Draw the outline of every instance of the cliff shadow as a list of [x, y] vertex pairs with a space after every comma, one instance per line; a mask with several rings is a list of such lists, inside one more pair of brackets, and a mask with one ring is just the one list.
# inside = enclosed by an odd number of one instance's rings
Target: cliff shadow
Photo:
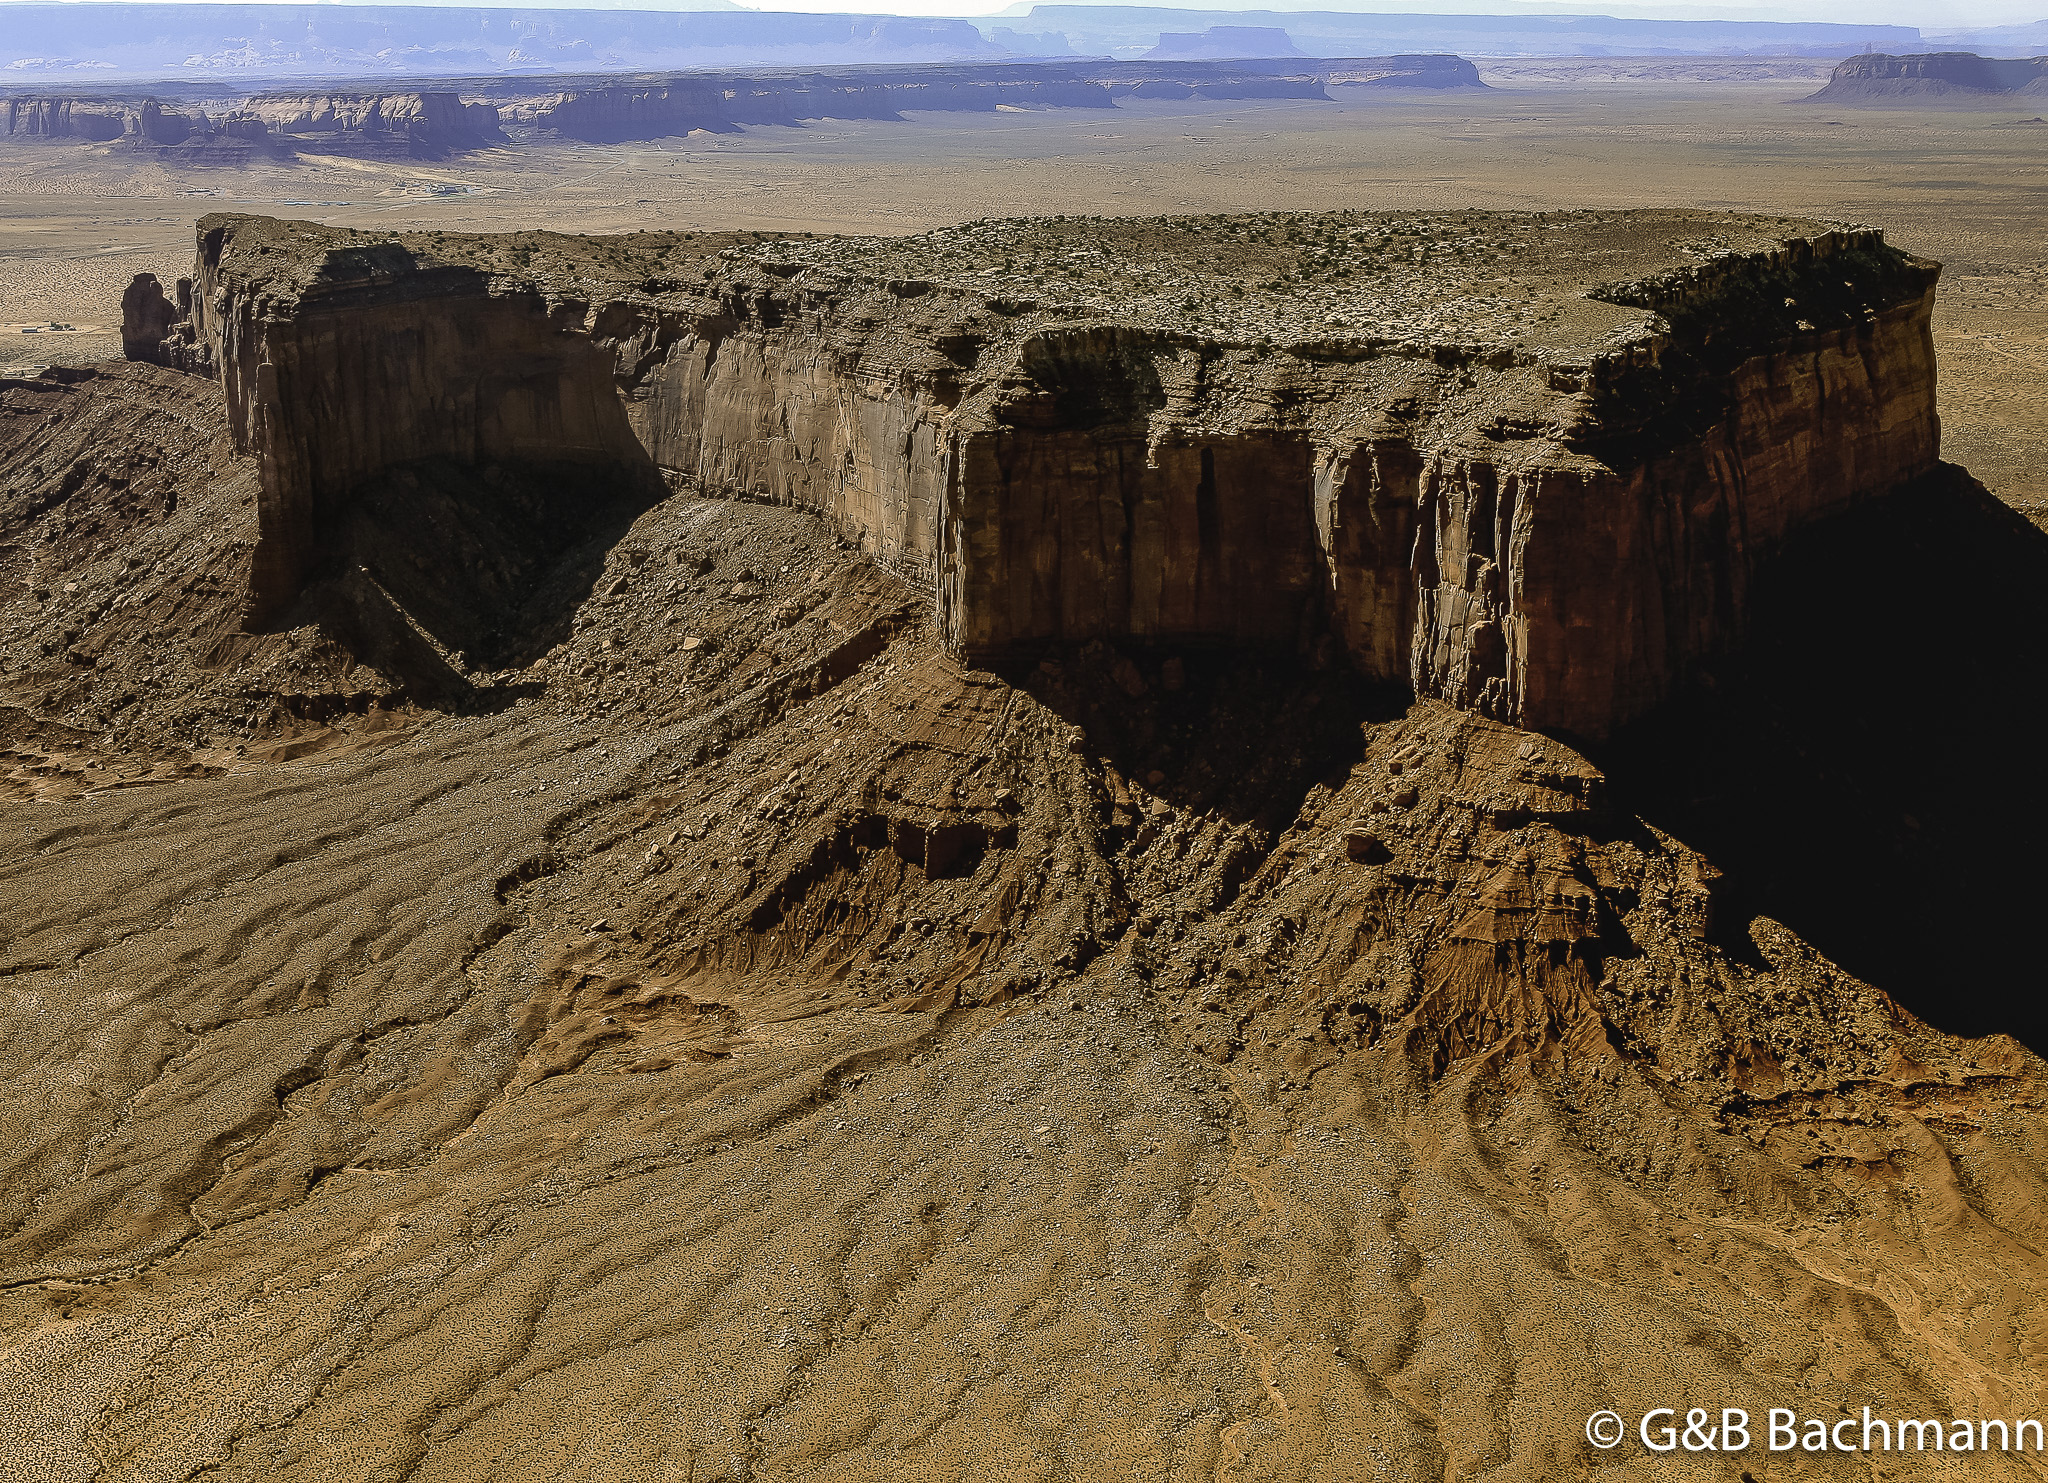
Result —
[[1706, 854], [1729, 878], [1718, 930], [1732, 952], [1753, 953], [1747, 926], [1759, 914], [1783, 922], [1821, 952], [1937, 1028], [1968, 1037], [2001, 1031], [2048, 1053], [2048, 965], [2036, 928], [2048, 872], [2048, 780], [2039, 753], [2048, 736], [2048, 538], [1958, 468], [1948, 465], [1915, 486], [1802, 534], [1757, 577], [1746, 646], [1698, 671], [1689, 690], [1600, 749], [1619, 803]]
[[1083, 731], [1090, 754], [1105, 757], [1125, 776], [1179, 806], [1216, 810], [1232, 821], [1278, 832], [1295, 819], [1310, 788], [1321, 782], [1338, 786], [1364, 753], [1366, 726], [1397, 719], [1413, 705], [1411, 689], [1365, 681], [1347, 666], [1330, 641], [1298, 656], [1293, 646], [1147, 645], [1098, 641], [1049, 649], [1034, 668], [1022, 660], [1006, 668], [1005, 677]]
[[627, 480], [584, 465], [498, 464], [467, 465], [439, 457], [389, 469], [359, 487], [320, 523], [316, 536], [318, 567], [282, 622], [313, 621], [335, 632], [360, 658], [394, 675], [419, 702], [453, 708], [508, 703], [534, 686], [476, 687], [468, 674], [523, 667], [570, 635], [576, 612], [590, 597], [610, 550], [665, 492], [650, 481]]

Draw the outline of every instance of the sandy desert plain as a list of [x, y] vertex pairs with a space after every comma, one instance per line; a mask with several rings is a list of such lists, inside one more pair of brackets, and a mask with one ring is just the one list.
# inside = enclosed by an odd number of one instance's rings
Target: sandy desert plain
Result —
[[[0, 320], [100, 327], [0, 340], [9, 362], [103, 358], [129, 277], [186, 273], [197, 214], [248, 210], [365, 229], [902, 233], [1015, 214], [1671, 207], [1853, 219], [1946, 266], [1934, 316], [1945, 452], [2006, 504], [1950, 471], [1823, 527], [1758, 588], [1755, 635], [1639, 728], [1584, 746], [1357, 681], [1319, 649], [1180, 653], [1096, 643], [984, 671], [947, 652], [922, 593], [797, 509], [681, 491], [576, 514], [515, 468], [405, 470], [329, 533], [344, 558], [273, 622], [242, 623], [255, 475], [222, 449], [219, 388], [154, 366], [5, 388], [0, 414], [0, 1481], [560, 1479], [724, 1483], [776, 1480], [1549, 1480], [2040, 1479], [2036, 1451], [1862, 1450], [1766, 1448], [1762, 1418], [2048, 1421], [2048, 1079], [2038, 1002], [2048, 575], [2044, 513], [2048, 127], [2019, 113], [1815, 109], [1825, 64], [1490, 64], [1494, 92], [1349, 104], [1171, 105], [822, 125], [614, 147], [530, 147], [401, 168], [332, 161], [181, 177], [72, 145], [0, 152]], [[1746, 1408], [1756, 1445], [1731, 1452], [1590, 1446], [1590, 1412]]]

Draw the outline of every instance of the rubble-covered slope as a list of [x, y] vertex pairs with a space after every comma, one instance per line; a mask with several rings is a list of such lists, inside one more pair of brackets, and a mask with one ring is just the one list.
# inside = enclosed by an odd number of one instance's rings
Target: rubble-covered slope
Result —
[[[1587, 1413], [1689, 1404], [1942, 1417], [2040, 1414], [2042, 1062], [2010, 1038], [1953, 1039], [1900, 1007], [1942, 1016], [1949, 987], [1875, 964], [1858, 979], [1803, 937], [1799, 901], [1718, 869], [1671, 826], [1654, 743], [1597, 757], [1283, 648], [1052, 645], [997, 674], [951, 656], [920, 590], [875, 566], [807, 511], [659, 492], [564, 508], [505, 468], [419, 464], [359, 502], [297, 613], [225, 668], [186, 629], [240, 612], [181, 572], [246, 558], [252, 494], [223, 450], [225, 409], [204, 382], [136, 369], [5, 389], [6, 557], [31, 590], [4, 611], [14, 715], [119, 749], [167, 714], [221, 729], [201, 776], [0, 805], [10, 929], [0, 955], [0, 1476], [15, 1478], [1407, 1478], [1661, 1476], [1644, 1450], [1589, 1451]], [[1993, 651], [2010, 691], [1947, 696], [1954, 723], [2023, 724], [2045, 672], [2023, 635], [2045, 541], [1950, 470], [1856, 514], [1860, 558], [1894, 571], [1931, 527], [1959, 532], [1954, 558], [2002, 575], [1966, 610], [1927, 587], [1892, 594], [1899, 624]], [[1721, 672], [1746, 699], [1695, 698], [1719, 748], [1777, 757], [1780, 787], [1883, 784], [1884, 749], [1801, 758], [1757, 728], [1797, 723], [1762, 660]], [[361, 713], [218, 712], [217, 675], [281, 696], [276, 667], [320, 645], [298, 692], [381, 696]], [[1893, 930], [1917, 943], [2021, 931], [1960, 895]], [[2026, 766], [1985, 749], [2017, 839], [2046, 823]], [[1845, 884], [1952, 863], [1917, 851], [1836, 859]], [[1931, 788], [1915, 826], [1967, 849], [1985, 835]], [[125, 626], [191, 583], [201, 604], [144, 644]], [[1735, 1483], [1761, 1456], [1691, 1454], [1687, 1470]], [[1864, 1476], [1865, 1458], [1810, 1456], [1814, 1476]], [[1825, 590], [1798, 566], [1766, 575], [1772, 593]], [[2019, 1458], [1980, 1455], [1971, 1476], [2030, 1477]], [[132, 417], [139, 396], [187, 430]]]

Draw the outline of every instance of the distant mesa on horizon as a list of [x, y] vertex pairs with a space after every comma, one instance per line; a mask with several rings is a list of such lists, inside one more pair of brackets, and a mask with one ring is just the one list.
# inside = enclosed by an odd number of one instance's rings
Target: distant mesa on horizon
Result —
[[1079, 55], [1062, 32], [1028, 33], [1000, 26], [990, 28], [987, 34], [990, 41], [1012, 54], [1033, 59], [1067, 57]]
[[967, 20], [883, 15], [764, 13], [734, 8], [681, 11], [476, 8], [276, 3], [129, 3], [125, 0], [66, 3], [6, 3], [7, 26], [0, 30], [0, 82], [42, 86], [57, 78], [102, 82], [106, 77], [300, 79], [560, 74], [715, 67], [1000, 60], [1013, 55]]
[[1939, 52], [1907, 55], [1873, 53], [1849, 57], [1837, 65], [1827, 85], [1804, 101], [1870, 106], [1993, 105], [2007, 99], [2048, 97], [2048, 55], [2021, 59], [1992, 58], [1968, 52]]
[[[1168, 36], [1239, 33], [1256, 39], [1282, 29], [1295, 54], [1325, 58], [1415, 53], [1453, 53], [1467, 57], [1664, 56], [1800, 56], [1838, 58], [1867, 50], [1916, 51], [1926, 47], [1918, 27], [1794, 22], [1638, 20], [1595, 14], [1527, 15], [1475, 15], [1257, 10], [1231, 11], [1056, 3], [1034, 5], [1026, 16], [1004, 16], [1003, 24], [1023, 32], [1059, 34], [1081, 54], [1141, 58], [1165, 43]], [[1267, 43], [1248, 39], [1242, 58]]]
[[[103, 86], [108, 79], [238, 79], [274, 81], [552, 75], [769, 66], [807, 67], [885, 63], [993, 62], [1078, 56], [1118, 59], [1348, 58], [1427, 53], [1498, 57], [1629, 56], [1844, 56], [1863, 51], [1920, 52], [1928, 43], [1915, 27], [1782, 22], [1634, 20], [1601, 15], [1453, 15], [1195, 10], [1111, 5], [1038, 4], [1027, 13], [969, 19], [878, 15], [778, 13], [740, 9], [727, 0], [699, 0], [691, 11], [516, 9], [285, 3], [168, 3], [164, 0], [7, 0], [0, 38], [0, 89], [46, 88], [55, 81]], [[2041, 24], [1986, 37], [1985, 46], [2020, 45]]]
[[495, 105], [465, 101], [455, 92], [423, 90], [407, 92], [330, 91], [319, 93], [266, 92], [233, 99], [226, 108], [167, 106], [157, 97], [30, 94], [0, 98], [0, 139], [15, 141], [74, 141], [109, 145], [171, 165], [222, 167], [307, 153], [386, 161], [444, 158], [452, 154], [507, 143]]
[[0, 141], [98, 145], [176, 165], [215, 167], [309, 154], [381, 160], [436, 159], [478, 148], [562, 139], [614, 143], [838, 119], [900, 121], [910, 113], [1114, 109], [1121, 100], [1332, 101], [1331, 88], [1484, 88], [1474, 64], [1450, 54], [1341, 59], [1179, 60], [900, 64], [831, 69], [763, 69], [538, 79], [507, 77], [470, 79], [463, 88], [254, 88], [188, 83], [146, 91], [18, 90], [0, 96]]
[[1305, 56], [1282, 27], [1212, 26], [1201, 32], [1161, 32], [1157, 46], [1145, 54], [1147, 60], [1230, 59], [1261, 59]]

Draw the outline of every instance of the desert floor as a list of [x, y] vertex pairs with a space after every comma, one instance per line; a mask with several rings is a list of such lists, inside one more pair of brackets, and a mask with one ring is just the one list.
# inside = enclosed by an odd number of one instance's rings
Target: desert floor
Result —
[[[1846, 517], [1775, 566], [1755, 635], [1672, 714], [1594, 755], [1279, 654], [1060, 652], [1015, 675], [965, 669], [938, 643], [929, 600], [795, 509], [677, 494], [584, 509], [564, 539], [518, 525], [520, 470], [440, 471], [362, 509], [348, 557], [279, 625], [244, 626], [256, 473], [226, 450], [219, 384], [141, 365], [0, 385], [0, 1483], [484, 1483], [958, 1483], [2040, 1479], [2039, 1457], [1595, 1450], [1588, 1413], [1741, 1406], [1752, 1416], [2048, 1419], [2048, 1074], [2040, 1029], [2039, 873], [2024, 842], [2048, 834], [2048, 785], [2027, 741], [2048, 727], [2048, 538], [1953, 471]], [[1949, 265], [1937, 318], [1949, 455], [2040, 520], [2044, 129], [2006, 114], [1833, 113], [1798, 104], [1822, 65], [1502, 65], [1490, 94], [1320, 105], [1184, 106], [821, 125], [612, 148], [520, 148], [405, 170], [340, 162], [180, 178], [81, 146], [0, 151], [0, 360], [105, 357], [128, 278], [185, 271], [196, 215], [230, 209], [408, 228], [737, 228], [895, 232], [1012, 213], [1685, 204], [1856, 218]], [[960, 860], [921, 853], [933, 820], [977, 823]], [[525, 596], [511, 618], [490, 582], [517, 565]]]

